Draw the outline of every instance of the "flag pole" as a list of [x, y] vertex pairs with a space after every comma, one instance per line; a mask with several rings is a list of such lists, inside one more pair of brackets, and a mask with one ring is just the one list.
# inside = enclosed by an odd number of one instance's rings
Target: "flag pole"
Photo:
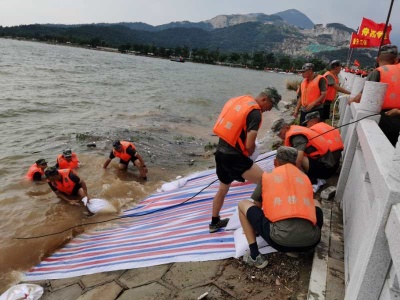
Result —
[[349, 48], [348, 56], [347, 61], [347, 67], [350, 67], [350, 63], [354, 48]]
[[[354, 48], [351, 48], [351, 41], [350, 39], [350, 44], [348, 53], [347, 62], [347, 67], [350, 67], [351, 58], [353, 54]], [[356, 31], [358, 35], [359, 28], [361, 27], [361, 23], [363, 22], [361, 22], [359, 27], [358, 27]]]
[[391, 0], [391, 2], [387, 17], [387, 18], [384, 29], [381, 41], [378, 52], [378, 57], [379, 55], [379, 54], [381, 50], [381, 48], [383, 45], [386, 33], [386, 32], [388, 25], [391, 13], [394, 1], [395, 0]]

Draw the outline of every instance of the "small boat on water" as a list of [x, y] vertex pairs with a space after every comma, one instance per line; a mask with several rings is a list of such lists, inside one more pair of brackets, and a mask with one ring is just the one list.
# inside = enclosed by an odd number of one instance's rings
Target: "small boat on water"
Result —
[[174, 58], [176, 57], [169, 59], [172, 61], [184, 63], [185, 61], [183, 57]]

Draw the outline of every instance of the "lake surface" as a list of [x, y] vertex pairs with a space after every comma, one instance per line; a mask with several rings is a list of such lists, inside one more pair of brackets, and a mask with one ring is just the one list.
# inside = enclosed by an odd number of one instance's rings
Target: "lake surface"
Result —
[[[190, 63], [178, 63], [167, 60], [96, 51], [87, 49], [23, 41], [0, 39], [0, 80], [1, 84], [0, 105], [0, 172], [1, 176], [0, 201], [0, 291], [13, 282], [17, 282], [21, 273], [39, 262], [40, 258], [47, 255], [69, 240], [79, 229], [48, 237], [21, 241], [15, 238], [42, 235], [63, 230], [86, 221], [98, 221], [103, 217], [84, 217], [82, 208], [62, 203], [45, 183], [34, 183], [26, 181], [24, 177], [29, 167], [39, 158], [45, 158], [52, 166], [63, 149], [70, 148], [77, 153], [82, 165], [78, 172], [79, 176], [86, 181], [90, 197], [106, 198], [121, 210], [132, 206], [157, 190], [163, 183], [188, 174], [215, 166], [212, 152], [204, 150], [206, 145], [216, 143], [217, 139], [212, 133], [212, 127], [224, 103], [230, 98], [245, 94], [257, 95], [266, 86], [275, 86], [283, 96], [283, 101], [289, 102], [295, 94], [286, 90], [286, 80], [299, 80], [300, 76]], [[128, 172], [122, 172], [117, 169], [117, 159], [113, 160], [106, 171], [101, 166], [108, 157], [113, 139], [131, 139], [143, 157], [149, 170], [148, 181], [144, 182], [139, 179], [137, 170], [130, 165]], [[268, 141], [268, 128], [280, 114], [274, 110], [264, 114], [263, 127], [259, 135], [260, 144], [266, 145]], [[94, 142], [97, 147], [86, 147]]]

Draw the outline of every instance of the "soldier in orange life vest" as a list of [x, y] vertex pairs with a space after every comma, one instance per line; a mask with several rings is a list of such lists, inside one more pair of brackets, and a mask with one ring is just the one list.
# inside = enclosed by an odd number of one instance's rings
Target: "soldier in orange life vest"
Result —
[[336, 162], [337, 166], [339, 166], [342, 152], [344, 147], [339, 130], [329, 125], [324, 122], [321, 122], [319, 112], [315, 110], [315, 112], [308, 113], [305, 117], [305, 123], [307, 124], [307, 128], [309, 128], [317, 133], [322, 135], [327, 141], [329, 145], [329, 149], [333, 156]]
[[133, 143], [126, 141], [121, 141], [117, 140], [113, 142], [113, 149], [111, 152], [109, 157], [105, 163], [104, 163], [103, 167], [105, 170], [113, 158], [118, 157], [120, 158], [119, 165], [119, 169], [127, 169], [130, 160], [134, 164], [139, 171], [141, 177], [145, 180], [147, 180], [147, 176], [148, 170], [142, 157], [137, 151]]
[[80, 165], [77, 155], [70, 150], [72, 149], [65, 149], [62, 154], [58, 155], [57, 160], [56, 167], [59, 169], [75, 169], [79, 167]]
[[300, 110], [300, 125], [304, 122], [305, 115], [309, 112], [318, 110], [322, 116], [323, 112], [323, 104], [326, 98], [326, 93], [327, 89], [326, 80], [323, 76], [314, 73], [314, 65], [311, 63], [305, 63], [300, 71], [304, 79], [303, 80], [300, 86], [300, 90], [298, 96], [298, 102], [293, 114], [296, 119]]
[[272, 132], [285, 141], [283, 145], [296, 148], [298, 151], [298, 155], [296, 163], [296, 166], [304, 171], [310, 179], [313, 184], [316, 184], [318, 178], [327, 179], [331, 177], [336, 172], [338, 165], [337, 165], [333, 155], [329, 149], [329, 143], [323, 136], [308, 128], [302, 126], [290, 125], [284, 122], [284, 119], [280, 118], [274, 122], [271, 128]]
[[[388, 88], [386, 92], [381, 112], [381, 117], [378, 125], [384, 133], [393, 146], [395, 147], [400, 133], [400, 65], [398, 62], [398, 48], [394, 45], [385, 45], [380, 48], [377, 60], [379, 67], [369, 73], [366, 79], [368, 81], [382, 82], [388, 84]], [[361, 99], [362, 93], [349, 100], [349, 104], [352, 102], [359, 103]]]
[[47, 163], [45, 159], [39, 159], [30, 167], [26, 175], [26, 177], [28, 180], [37, 181], [42, 181], [44, 176], [43, 177], [45, 168], [46, 170], [47, 164]]
[[214, 126], [213, 132], [219, 137], [217, 149], [215, 154], [216, 168], [217, 175], [220, 182], [219, 189], [213, 200], [212, 213], [212, 219], [209, 225], [209, 232], [212, 233], [227, 225], [229, 219], [220, 219], [219, 214], [224, 202], [225, 197], [230, 187], [231, 183], [235, 180], [241, 182], [247, 180], [254, 183], [258, 183], [261, 179], [262, 173], [262, 169], [257, 165], [253, 161], [250, 157], [256, 149], [256, 137], [262, 121], [262, 113], [266, 111], [270, 111], [273, 107], [277, 108], [281, 97], [275, 88], [268, 87], [255, 98], [248, 95], [238, 97], [230, 99], [224, 106]]
[[334, 101], [336, 97], [337, 92], [341, 92], [350, 95], [351, 93], [347, 90], [339, 86], [339, 80], [338, 76], [341, 71], [341, 63], [339, 60], [335, 60], [330, 63], [329, 68], [330, 70], [325, 73], [324, 76], [327, 82], [327, 88], [326, 99], [324, 103], [323, 110], [323, 114], [321, 120], [323, 121], [330, 118], [330, 111], [331, 105]]
[[314, 248], [320, 241], [323, 222], [323, 214], [319, 202], [313, 199], [313, 191], [311, 183], [307, 176], [296, 167], [297, 149], [282, 146], [278, 148], [274, 164], [275, 168], [272, 173], [263, 173], [261, 182], [254, 191], [251, 197], [254, 201], [246, 200], [239, 201], [239, 218], [250, 249], [242, 258], [246, 263], [261, 269], [267, 266], [268, 262], [264, 256], [260, 254], [256, 240], [256, 231], [271, 246], [278, 251], [288, 253], [289, 256], [294, 256], [299, 252], [307, 251]]
[[68, 202], [69, 204], [79, 206], [83, 197], [88, 197], [86, 183], [82, 180], [74, 173], [69, 169], [60, 169], [60, 170], [55, 167], [48, 167], [45, 171], [45, 175], [48, 181], [50, 187], [60, 199]]

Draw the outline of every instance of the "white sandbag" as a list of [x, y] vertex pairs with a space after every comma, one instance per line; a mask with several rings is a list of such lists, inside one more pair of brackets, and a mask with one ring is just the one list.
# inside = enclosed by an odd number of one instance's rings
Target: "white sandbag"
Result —
[[239, 217], [238, 206], [237, 206], [234, 212], [230, 218], [228, 223], [224, 230], [235, 230], [242, 226], [241, 225]]
[[[236, 229], [234, 233], [235, 251], [235, 257], [238, 258], [244, 255], [245, 251], [249, 248], [247, 240], [243, 232], [243, 230], [241, 226], [240, 228]], [[266, 241], [260, 236], [259, 235], [256, 239], [257, 243], [259, 247], [260, 248], [264, 247], [268, 245]]]
[[162, 185], [160, 192], [164, 191], [171, 191], [182, 187], [187, 183], [187, 179], [185, 178], [181, 178], [181, 179], [166, 183]]
[[44, 292], [42, 287], [38, 285], [32, 284], [19, 284], [10, 288], [6, 291], [0, 296], [0, 300], [21, 300], [25, 299], [32, 300], [36, 300], [40, 298], [43, 294]]
[[[245, 252], [249, 249], [249, 246], [245, 234], [244, 236], [243, 228], [241, 227], [237, 229], [236, 229], [234, 233], [235, 253], [235, 258], [238, 258], [243, 256]], [[260, 253], [265, 254], [276, 252], [276, 250], [270, 246], [268, 244], [261, 236], [257, 236], [256, 239], [257, 244], [259, 248]]]
[[108, 201], [104, 199], [96, 198], [91, 199], [88, 201], [87, 197], [83, 197], [82, 201], [89, 211], [94, 214], [101, 213], [116, 213], [117, 211], [115, 207]]
[[256, 160], [260, 154], [260, 152], [259, 145], [260, 145], [257, 139], [256, 138], [255, 145], [255, 149], [253, 153], [250, 157], [250, 159], [252, 159], [253, 161], [257, 161]]

